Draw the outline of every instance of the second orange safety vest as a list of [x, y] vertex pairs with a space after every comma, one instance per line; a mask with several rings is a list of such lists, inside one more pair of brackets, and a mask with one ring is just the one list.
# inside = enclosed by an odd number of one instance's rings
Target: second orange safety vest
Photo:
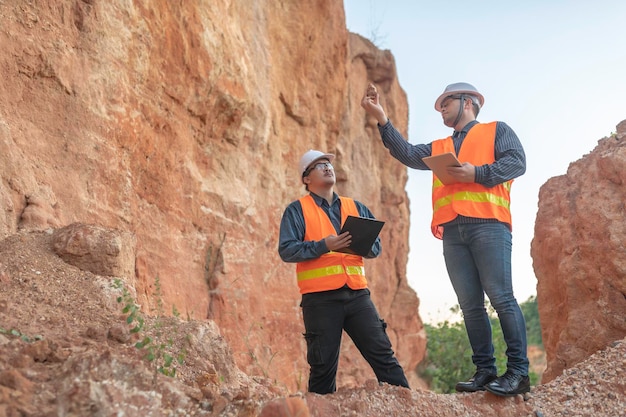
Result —
[[[346, 284], [353, 289], [362, 289], [367, 287], [364, 268], [363, 257], [331, 251], [318, 258], [307, 261], [297, 263], [296, 268], [298, 285], [301, 294], [339, 289]], [[318, 241], [336, 232], [328, 216], [315, 202], [312, 196], [308, 195], [300, 198], [305, 224], [305, 241]], [[359, 216], [358, 210], [353, 199], [345, 197], [339, 197], [341, 201], [341, 223], [343, 224], [348, 215]]]
[[[443, 239], [443, 229], [442, 225], [461, 215], [468, 217], [488, 219], [496, 219], [512, 227], [510, 207], [510, 192], [513, 179], [489, 188], [477, 183], [458, 183], [445, 185], [433, 174], [432, 200], [433, 212], [431, 227], [433, 235], [438, 239]], [[495, 162], [495, 138], [497, 121], [485, 124], [476, 124], [470, 129], [461, 146], [458, 157], [461, 162], [469, 162], [475, 166], [479, 166]], [[455, 152], [452, 136], [432, 142], [432, 156], [448, 152]]]

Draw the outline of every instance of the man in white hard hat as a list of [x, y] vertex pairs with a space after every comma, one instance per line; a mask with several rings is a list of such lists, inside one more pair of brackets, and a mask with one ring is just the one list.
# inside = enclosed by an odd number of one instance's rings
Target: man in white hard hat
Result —
[[[375, 218], [368, 208], [360, 202], [347, 197], [339, 196], [333, 191], [336, 179], [332, 163], [335, 155], [315, 150], [308, 150], [302, 157], [298, 166], [300, 179], [309, 193], [288, 205], [281, 219], [278, 252], [284, 262], [296, 263], [297, 282], [302, 296], [301, 305], [305, 331], [304, 335], [307, 345], [307, 358], [310, 368], [308, 391], [323, 394], [336, 392], [336, 378], [342, 333], [344, 329], [372, 368], [379, 382], [405, 387], [409, 386], [402, 368], [395, 357], [390, 341], [386, 333], [386, 323], [380, 318], [376, 308], [371, 300], [361, 256], [337, 252], [351, 245], [350, 232], [340, 234], [341, 226], [348, 215], [370, 218]], [[377, 238], [366, 258], [376, 258], [381, 252], [380, 239]]]
[[[477, 370], [471, 378], [456, 385], [456, 390], [462, 392], [487, 391], [503, 396], [522, 394], [530, 390], [525, 320], [513, 293], [511, 264], [512, 226], [510, 207], [510, 190], [513, 179], [524, 174], [526, 167], [524, 150], [515, 132], [504, 122], [479, 123], [476, 118], [484, 103], [484, 96], [471, 84], [461, 82], [448, 85], [435, 102], [434, 108], [440, 112], [445, 125], [454, 129], [451, 136], [425, 144], [412, 145], [395, 129], [382, 107], [376, 87], [370, 83], [361, 102], [366, 112], [377, 120], [383, 143], [392, 156], [410, 168], [429, 170], [422, 158], [452, 152], [457, 156], [461, 166], [447, 168], [447, 173], [454, 179], [453, 183], [443, 184], [434, 174], [432, 192], [433, 214], [431, 229], [434, 236], [443, 240], [444, 257], [449, 277], [456, 293], [473, 353], [472, 360]], [[497, 377], [490, 321], [485, 306], [485, 293], [497, 312], [507, 346], [507, 370], [502, 376]]]

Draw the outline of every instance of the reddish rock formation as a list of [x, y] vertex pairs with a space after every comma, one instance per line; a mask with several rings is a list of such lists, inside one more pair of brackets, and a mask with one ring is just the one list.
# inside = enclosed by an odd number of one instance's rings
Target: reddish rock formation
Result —
[[[379, 142], [373, 120], [368, 120], [358, 105], [367, 81], [374, 81], [382, 89], [391, 118], [406, 132], [408, 110], [405, 95], [398, 83], [392, 55], [347, 32], [341, 0], [326, 0], [308, 3], [260, 2], [145, 2], [45, 0], [26, 2], [11, 0], [0, 3], [0, 192], [0, 239], [22, 230], [57, 229], [77, 222], [117, 230], [136, 239], [134, 277], [124, 277], [136, 285], [138, 300], [147, 313], [155, 308], [154, 290], [157, 275], [167, 311], [175, 307], [183, 317], [215, 320], [233, 350], [236, 362], [249, 375], [265, 375], [292, 389], [304, 389], [307, 368], [294, 266], [281, 263], [276, 251], [279, 219], [285, 206], [303, 193], [295, 167], [301, 153], [312, 147], [337, 153], [338, 190], [366, 203], [376, 216], [388, 222], [383, 231], [383, 256], [366, 264], [375, 302], [386, 321], [398, 357], [407, 371], [412, 371], [424, 355], [425, 340], [416, 295], [406, 282], [409, 217], [405, 168], [394, 162]], [[351, 343], [345, 342], [339, 385], [361, 383], [373, 375]]]
[[594, 151], [570, 165], [566, 175], [553, 178], [541, 187], [539, 195], [539, 207], [535, 225], [535, 234], [531, 247], [534, 269], [538, 280], [537, 295], [544, 344], [547, 356], [547, 368], [543, 375], [543, 382], [549, 381], [560, 375], [562, 371], [582, 361], [592, 354], [626, 335], [626, 210], [626, 120], [618, 124], [616, 133], [599, 141]]
[[53, 233], [52, 246], [55, 253], [66, 262], [79, 268], [99, 275], [125, 277], [134, 277], [134, 270], [135, 244], [133, 235], [129, 233], [122, 233], [97, 227], [75, 223], [66, 227], [58, 229]]

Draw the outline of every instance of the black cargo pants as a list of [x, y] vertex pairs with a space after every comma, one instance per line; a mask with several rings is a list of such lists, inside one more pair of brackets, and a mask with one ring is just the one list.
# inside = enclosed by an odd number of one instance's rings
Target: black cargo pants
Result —
[[307, 391], [323, 394], [335, 392], [342, 331], [345, 330], [373, 370], [379, 382], [384, 382], [398, 386], [409, 387], [408, 383], [402, 368], [394, 355], [390, 341], [386, 333], [386, 324], [380, 317], [370, 297], [370, 289], [353, 290], [345, 286], [337, 290], [303, 294], [301, 303], [307, 347], [307, 360], [310, 366], [309, 386]]

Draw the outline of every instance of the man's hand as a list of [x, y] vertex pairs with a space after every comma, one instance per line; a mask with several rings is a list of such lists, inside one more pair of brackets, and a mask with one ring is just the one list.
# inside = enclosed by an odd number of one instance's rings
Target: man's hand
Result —
[[475, 179], [475, 167], [471, 163], [465, 162], [460, 167], [456, 167], [452, 166], [446, 168], [447, 173], [453, 177], [457, 182], [464, 183], [473, 183]]
[[339, 235], [332, 235], [328, 236], [324, 239], [326, 244], [327, 248], [332, 251], [339, 249], [347, 248], [351, 243], [351, 236], [349, 232], [345, 232]]
[[375, 86], [370, 83], [367, 88], [364, 96], [361, 102], [361, 106], [365, 109], [367, 113], [377, 119], [378, 123], [382, 126], [382, 125], [386, 124], [388, 119], [380, 102], [380, 97]]

